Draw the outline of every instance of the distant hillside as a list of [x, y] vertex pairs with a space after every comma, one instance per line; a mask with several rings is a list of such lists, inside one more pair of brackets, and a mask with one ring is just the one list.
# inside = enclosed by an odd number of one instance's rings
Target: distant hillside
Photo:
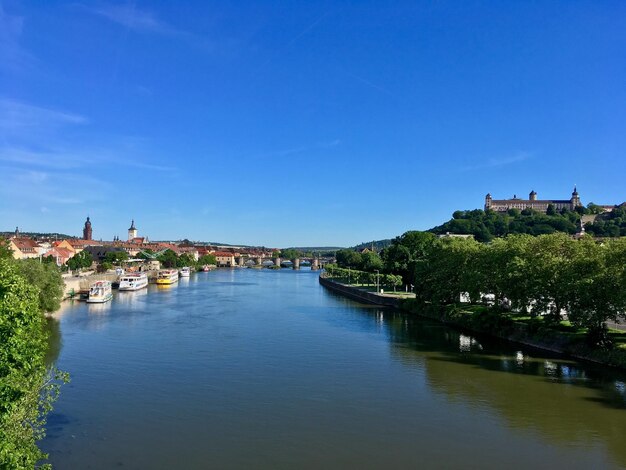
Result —
[[292, 249], [305, 252], [332, 252], [337, 251], [343, 249], [343, 247], [339, 247], [328, 246], [324, 247], [290, 247], [286, 249]]
[[354, 250], [359, 251], [365, 248], [371, 249], [373, 245], [375, 251], [379, 252], [385, 248], [391, 245], [393, 239], [385, 239], [383, 240], [364, 242], [353, 247]]
[[[75, 236], [71, 236], [66, 234], [56, 233], [57, 232], [52, 233], [36, 232], [19, 232], [21, 236], [30, 238], [45, 239], [56, 239], [61, 240], [71, 238], [76, 238]], [[16, 231], [10, 231], [6, 232], [0, 232], [0, 237], [10, 237], [14, 235]]]

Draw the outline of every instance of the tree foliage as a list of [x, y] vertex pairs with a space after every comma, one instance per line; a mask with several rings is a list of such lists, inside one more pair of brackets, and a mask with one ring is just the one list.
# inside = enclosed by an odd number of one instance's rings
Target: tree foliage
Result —
[[419, 263], [423, 262], [426, 255], [431, 250], [436, 238], [431, 232], [409, 231], [393, 240], [390, 246], [382, 252], [382, 258], [386, 272], [391, 273], [395, 273], [401, 275], [405, 284], [409, 284], [413, 282], [415, 271]]
[[168, 268], [173, 268], [177, 267], [178, 257], [176, 253], [173, 250], [169, 249], [164, 252], [160, 254], [157, 258], [163, 267]]
[[17, 265], [22, 276], [26, 279], [29, 284], [37, 289], [39, 306], [42, 312], [52, 312], [59, 309], [63, 294], [64, 283], [59, 270], [56, 264], [48, 263], [42, 263], [35, 259], [26, 259], [17, 261]]
[[68, 260], [65, 264], [72, 270], [78, 270], [84, 268], [88, 268], [92, 266], [93, 262], [93, 258], [91, 254], [87, 251], [81, 251]]
[[425, 255], [424, 262], [417, 265], [415, 281], [417, 298], [425, 302], [444, 305], [459, 302], [464, 295], [471, 300], [480, 302], [486, 299], [497, 309], [505, 306], [537, 316], [542, 315], [549, 321], [560, 321], [565, 313], [573, 324], [587, 329], [590, 343], [607, 347], [606, 321], [626, 320], [626, 239], [610, 240], [601, 245], [588, 236], [576, 241], [563, 233], [534, 237], [526, 235], [514, 235], [483, 245], [471, 239], [445, 238], [438, 240]]
[[44, 436], [45, 417], [58, 393], [58, 379], [66, 380], [66, 376], [53, 370], [47, 370], [44, 361], [44, 357], [47, 345], [44, 327], [44, 316], [40, 313], [39, 294], [37, 287], [31, 285], [20, 273], [19, 266], [6, 259], [0, 259], [0, 468], [15, 469], [33, 469], [38, 462], [47, 457], [37, 446], [36, 442]]
[[486, 210], [455, 211], [451, 220], [430, 230], [436, 234], [472, 234], [477, 241], [486, 242], [496, 237], [501, 237], [511, 234], [522, 234], [539, 235], [560, 232], [571, 234], [577, 233], [578, 228], [577, 223], [580, 218], [580, 213], [569, 211], [558, 213], [552, 209], [548, 215], [529, 209], [522, 210], [512, 209], [505, 213]]
[[217, 260], [215, 256], [211, 254], [200, 256], [197, 263], [198, 266], [211, 265], [215, 265], [217, 264]]
[[114, 265], [119, 265], [120, 263], [129, 259], [129, 254], [125, 251], [122, 250], [118, 251], [111, 251], [107, 252], [105, 256], [104, 261], [108, 262]]
[[298, 258], [302, 256], [302, 252], [298, 250], [291, 248], [287, 248], [289, 249], [282, 249], [280, 253], [280, 257], [286, 260], [292, 260]]
[[[597, 217], [594, 223], [589, 223], [585, 224], [585, 228], [588, 233], [598, 237], [615, 237], [626, 236], [626, 205], [616, 206], [611, 212], [601, 215]], [[600, 212], [598, 206], [589, 208], [595, 213]]]
[[347, 283], [356, 284], [365, 284], [374, 285], [378, 284], [379, 287], [386, 288], [384, 287], [395, 289], [402, 284], [402, 280], [401, 276], [392, 274], [382, 274], [344, 268], [331, 264], [325, 267], [326, 273], [328, 277], [335, 278]]

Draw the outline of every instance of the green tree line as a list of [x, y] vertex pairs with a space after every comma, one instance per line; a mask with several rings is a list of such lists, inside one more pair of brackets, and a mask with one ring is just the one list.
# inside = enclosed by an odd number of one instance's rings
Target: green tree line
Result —
[[[182, 253], [181, 255], [177, 255], [173, 250], [169, 249], [158, 255], [156, 259], [160, 262], [162, 267], [167, 268], [175, 268], [190, 267], [198, 269], [206, 265], [216, 265], [217, 262], [216, 257], [212, 254], [203, 255], [196, 261], [193, 256], [187, 253]], [[136, 257], [146, 259], [150, 258], [145, 254], [141, 253]], [[150, 250], [146, 250], [146, 253], [151, 254], [155, 254]]]
[[335, 265], [327, 265], [325, 268], [328, 277], [339, 279], [346, 283], [353, 284], [361, 284], [378, 285], [383, 288], [391, 288], [395, 290], [398, 286], [402, 285], [402, 280], [401, 276], [392, 274], [382, 274], [356, 270], [346, 268], [342, 268]]
[[560, 322], [564, 313], [573, 325], [587, 329], [589, 341], [595, 345], [608, 345], [606, 322], [626, 320], [626, 239], [609, 240], [599, 243], [588, 237], [576, 240], [564, 234], [552, 234], [534, 237], [527, 235], [514, 235], [482, 244], [471, 239], [445, 238], [435, 240], [415, 266], [414, 274], [416, 295], [419, 300], [437, 305], [458, 303], [464, 295], [471, 302], [483, 302], [488, 299], [494, 311], [500, 311], [504, 308], [525, 312], [532, 316], [542, 315], [547, 321]]

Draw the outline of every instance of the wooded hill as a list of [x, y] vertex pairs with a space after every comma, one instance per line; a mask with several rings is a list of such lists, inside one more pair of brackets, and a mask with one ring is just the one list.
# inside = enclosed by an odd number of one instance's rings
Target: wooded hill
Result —
[[529, 209], [522, 210], [512, 209], [505, 213], [484, 210], [458, 211], [454, 212], [451, 220], [428, 231], [437, 234], [472, 234], [479, 241], [488, 241], [511, 234], [529, 234], [534, 236], [561, 232], [572, 235], [580, 231], [581, 217], [586, 216], [584, 226], [586, 231], [595, 236], [608, 237], [626, 236], [626, 205], [616, 206], [612, 212], [598, 214], [599, 208], [591, 204], [586, 208], [582, 207], [574, 211], [565, 210], [557, 212], [553, 210], [545, 214]]

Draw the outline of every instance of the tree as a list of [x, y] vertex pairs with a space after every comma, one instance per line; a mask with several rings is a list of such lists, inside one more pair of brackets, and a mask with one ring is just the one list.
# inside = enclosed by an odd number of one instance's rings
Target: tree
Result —
[[93, 263], [93, 259], [91, 254], [87, 251], [82, 251], [75, 255], [66, 262], [67, 266], [72, 270], [78, 270], [82, 268], [87, 268], [91, 267]]
[[547, 207], [546, 215], [553, 216], [555, 216], [557, 213], [554, 204], [549, 203]]
[[406, 284], [413, 283], [414, 275], [417, 264], [423, 261], [432, 248], [437, 238], [430, 232], [409, 231], [395, 238], [390, 246], [383, 251], [383, 260], [385, 268], [388, 272], [401, 275]]
[[377, 270], [383, 270], [383, 263], [380, 257], [377, 253], [369, 251], [371, 252], [366, 252], [361, 254], [361, 269], [365, 271], [373, 272]]
[[204, 255], [199, 258], [197, 263], [199, 266], [210, 265], [216, 265], [217, 261], [215, 256], [211, 254], [206, 254], [208, 255]]
[[178, 257], [174, 251], [169, 249], [159, 255], [157, 259], [164, 267], [169, 268], [173, 268], [177, 266], [177, 261]]
[[179, 256], [176, 263], [176, 267], [191, 267], [196, 265], [196, 262], [193, 256], [187, 253], [183, 253], [183, 254]]
[[611, 347], [606, 324], [608, 320], [618, 321], [626, 318], [626, 294], [624, 290], [626, 277], [626, 241], [622, 240], [611, 241], [603, 246], [596, 244], [593, 240], [586, 238], [577, 243], [573, 259], [574, 269], [576, 275], [568, 304], [569, 319], [574, 324], [588, 329], [587, 338], [592, 346]]
[[46, 347], [46, 335], [44, 331], [44, 317], [41, 315], [37, 289], [31, 285], [20, 275], [18, 266], [6, 259], [0, 259], [0, 468], [13, 469], [35, 468], [36, 464], [48, 456], [36, 447], [36, 442], [44, 436], [45, 417], [58, 393], [58, 384], [54, 382], [55, 377], [66, 380], [65, 374], [46, 370], [44, 359]]
[[121, 250], [119, 251], [110, 251], [106, 253], [104, 260], [105, 261], [109, 262], [109, 263], [118, 265], [120, 262], [125, 261], [129, 259], [129, 254], [125, 251]]
[[415, 276], [416, 295], [418, 299], [440, 305], [459, 303], [461, 294], [465, 293], [474, 288], [476, 279], [472, 273], [477, 264], [478, 254], [482, 245], [472, 239], [444, 238], [433, 243], [423, 262], [416, 265]]
[[349, 268], [359, 269], [362, 264], [362, 254], [350, 249], [344, 249], [337, 251], [336, 256], [337, 263], [340, 267]]
[[109, 261], [104, 261], [100, 263], [98, 267], [98, 272], [104, 273], [108, 271], [113, 269], [114, 265]]
[[6, 239], [0, 238], [0, 259], [8, 259], [12, 258], [12, 252], [9, 245], [9, 241]]
[[301, 254], [298, 250], [291, 248], [287, 249], [285, 249], [280, 251], [280, 257], [287, 260], [293, 260], [300, 257], [302, 255]]
[[38, 293], [39, 307], [42, 312], [51, 312], [58, 309], [63, 295], [64, 283], [59, 270], [55, 264], [45, 263], [41, 263], [35, 259], [25, 259], [17, 262], [20, 273], [27, 281], [30, 285], [35, 287]]

